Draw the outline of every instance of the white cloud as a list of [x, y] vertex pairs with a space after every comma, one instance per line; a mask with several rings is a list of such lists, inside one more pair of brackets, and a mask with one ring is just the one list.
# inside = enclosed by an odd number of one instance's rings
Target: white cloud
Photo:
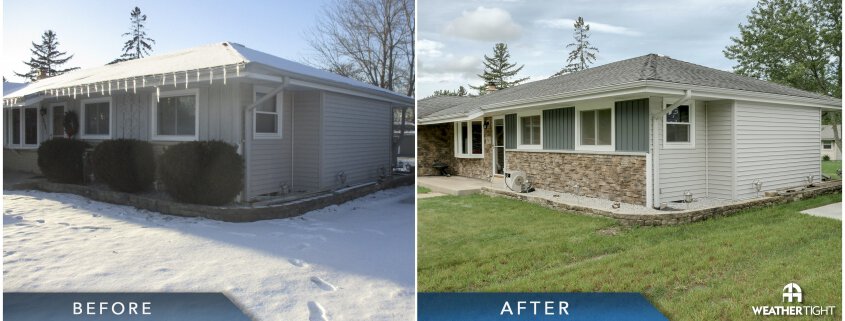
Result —
[[504, 41], [518, 39], [522, 33], [522, 27], [513, 20], [510, 13], [500, 8], [486, 8], [481, 6], [472, 11], [464, 11], [461, 16], [447, 23], [444, 29], [444, 33], [448, 34], [471, 39], [485, 41]]
[[[584, 22], [589, 25], [591, 31], [631, 36], [641, 36], [640, 32], [625, 27], [588, 21]], [[558, 29], [572, 29], [575, 22], [573, 19], [542, 19], [535, 22], [537, 24], [544, 27]]]
[[444, 44], [440, 42], [426, 39], [419, 39], [416, 43], [416, 48], [417, 52], [420, 57], [427, 57], [436, 58], [441, 56], [442, 52], [441, 50], [444, 46]]

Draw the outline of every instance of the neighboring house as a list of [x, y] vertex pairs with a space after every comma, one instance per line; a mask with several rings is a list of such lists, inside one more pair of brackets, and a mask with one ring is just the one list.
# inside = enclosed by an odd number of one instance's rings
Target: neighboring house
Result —
[[[831, 125], [822, 125], [821, 136], [821, 145], [822, 143], [821, 153], [822, 157], [827, 156], [832, 160], [842, 160], [842, 152], [835, 143], [834, 140], [833, 129]], [[841, 125], [837, 125], [841, 137], [842, 133], [842, 129]]]
[[393, 108], [413, 106], [413, 98], [257, 51], [236, 43], [222, 42], [171, 53], [99, 67], [79, 70], [35, 82], [14, 92], [4, 94], [4, 154], [5, 168], [36, 171], [36, 150], [40, 143], [52, 137], [63, 136], [62, 115], [71, 110], [78, 114], [80, 123], [78, 138], [95, 144], [106, 139], [133, 138], [152, 142], [159, 152], [168, 146], [182, 141], [221, 140], [237, 146], [245, 161], [245, 199], [289, 190], [295, 192], [321, 191], [347, 185], [369, 182], [391, 173], [392, 156], [391, 147]]
[[812, 175], [819, 181], [821, 170], [818, 156], [822, 110], [841, 110], [841, 100], [657, 55], [651, 54], [509, 88], [476, 97], [432, 97], [418, 101], [418, 174], [434, 176], [433, 162], [447, 162], [454, 174], [481, 179], [500, 176], [508, 171], [524, 171], [536, 188], [591, 196], [649, 206], [683, 200], [687, 190], [696, 198], [735, 200], [752, 198], [757, 195], [752, 183], [759, 178], [765, 191], [805, 184], [807, 176]]

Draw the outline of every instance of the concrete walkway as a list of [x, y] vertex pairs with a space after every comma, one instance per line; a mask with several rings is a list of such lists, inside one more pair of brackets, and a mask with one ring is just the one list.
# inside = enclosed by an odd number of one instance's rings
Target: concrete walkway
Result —
[[487, 181], [478, 179], [455, 176], [448, 177], [444, 176], [422, 176], [417, 178], [417, 185], [428, 188], [433, 192], [452, 195], [467, 195], [480, 193], [482, 187], [490, 187], [491, 183]]
[[806, 210], [801, 212], [802, 213], [815, 216], [824, 217], [840, 220], [842, 220], [842, 202], [831, 204], [816, 208]]

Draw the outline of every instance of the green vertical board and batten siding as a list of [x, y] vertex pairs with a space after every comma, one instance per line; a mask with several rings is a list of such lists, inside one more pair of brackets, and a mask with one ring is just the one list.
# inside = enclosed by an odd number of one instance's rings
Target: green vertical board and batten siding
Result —
[[616, 151], [629, 152], [648, 152], [649, 145], [648, 136], [649, 117], [648, 116], [648, 99], [638, 99], [640, 100], [619, 101], [615, 103], [615, 129]]
[[575, 132], [575, 107], [569, 107], [567, 108], [562, 108], [543, 110], [542, 114], [543, 150], [574, 150]]
[[517, 114], [506, 114], [505, 117], [505, 149], [517, 149]]

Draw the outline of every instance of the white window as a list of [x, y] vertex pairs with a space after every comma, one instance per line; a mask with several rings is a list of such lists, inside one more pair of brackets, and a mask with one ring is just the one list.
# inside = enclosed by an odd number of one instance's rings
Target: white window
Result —
[[828, 150], [832, 149], [832, 144], [834, 143], [830, 140], [824, 140], [823, 142], [822, 140], [823, 148], [823, 149]]
[[601, 149], [612, 148], [613, 142], [613, 112], [612, 108], [603, 109], [583, 110], [579, 111], [578, 123], [580, 127], [579, 134], [579, 145], [591, 149], [596, 148]]
[[[283, 96], [281, 92], [271, 97], [256, 107], [253, 111], [253, 137], [257, 139], [276, 138], [282, 138], [282, 132]], [[254, 101], [258, 101], [269, 93], [274, 89], [264, 87], [256, 86], [254, 94]]]
[[462, 158], [483, 158], [483, 148], [484, 144], [483, 139], [483, 122], [480, 120], [475, 121], [459, 122], [455, 123], [455, 156]]
[[[695, 136], [694, 138], [695, 111], [694, 104], [689, 104], [681, 105], [670, 111], [665, 115], [664, 122], [664, 132], [663, 139], [665, 148], [694, 148]], [[666, 107], [672, 106], [669, 104], [665, 104]]]
[[40, 123], [39, 111], [37, 107], [16, 107], [14, 108], [7, 108], [7, 123], [6, 127], [7, 133], [7, 138], [6, 143], [8, 147], [24, 149], [27, 148], [35, 148], [38, 146], [40, 139], [39, 127]]
[[529, 146], [533, 145], [537, 146], [541, 145], [541, 115], [531, 115], [529, 116], [523, 116], [519, 117], [519, 127], [520, 125], [519, 134], [519, 141], [521, 146]]
[[105, 97], [92, 99], [82, 100], [81, 105], [81, 138], [90, 139], [107, 139], [111, 138], [111, 134], [110, 130], [112, 123], [112, 109], [111, 98]]
[[64, 129], [64, 119], [65, 107], [63, 103], [61, 104], [54, 104], [50, 106], [51, 120], [51, 133], [50, 133], [52, 137], [64, 137], [65, 134]]
[[198, 89], [183, 90], [164, 92], [160, 93], [158, 100], [153, 96], [153, 124], [152, 128], [153, 134], [153, 140], [176, 141], [198, 140]]

